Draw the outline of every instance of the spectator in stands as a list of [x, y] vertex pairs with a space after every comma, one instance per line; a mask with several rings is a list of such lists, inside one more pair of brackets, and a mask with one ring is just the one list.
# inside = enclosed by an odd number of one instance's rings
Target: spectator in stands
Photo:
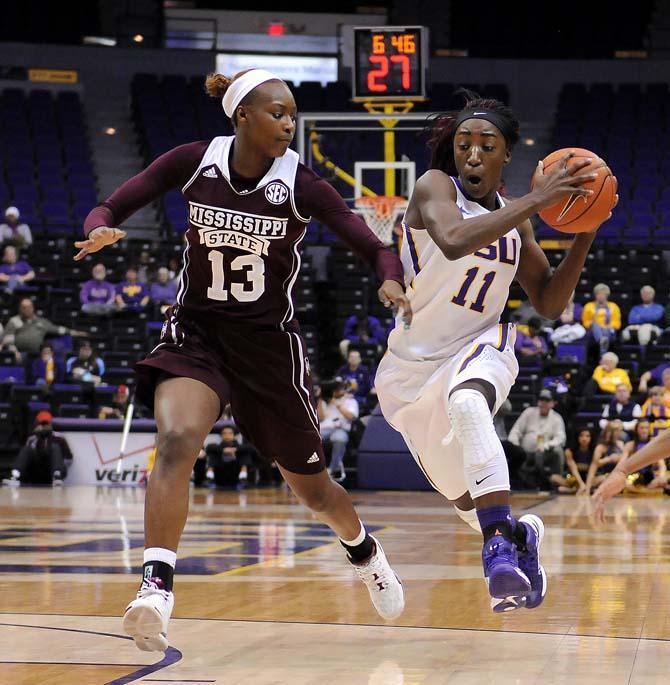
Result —
[[614, 468], [619, 461], [623, 458], [624, 444], [622, 439], [623, 429], [622, 421], [614, 420], [609, 422], [605, 429], [602, 433], [594, 450], [592, 461], [587, 474], [586, 485], [586, 491], [589, 495], [593, 488], [597, 487], [607, 476]]
[[87, 337], [87, 333], [56, 325], [45, 318], [39, 317], [35, 314], [33, 302], [30, 298], [23, 298], [19, 304], [18, 314], [10, 319], [5, 331], [2, 341], [2, 348], [14, 351], [17, 355], [17, 359], [21, 359], [22, 355], [38, 355], [46, 335], [70, 335], [74, 337]]
[[133, 311], [137, 312], [142, 311], [146, 308], [149, 303], [150, 299], [148, 288], [145, 284], [139, 282], [137, 270], [133, 268], [129, 268], [126, 272], [126, 279], [117, 285], [116, 305], [119, 310], [126, 311]]
[[147, 251], [141, 251], [137, 270], [138, 280], [141, 283], [148, 284], [154, 280], [156, 274], [154, 266], [152, 262], [151, 254]]
[[512, 410], [512, 405], [510, 400], [506, 399], [501, 405], [493, 418], [494, 428], [501, 442], [508, 440], [508, 434], [505, 423], [505, 418]]
[[664, 388], [661, 386], [654, 386], [649, 391], [648, 398], [643, 404], [641, 410], [642, 416], [648, 419], [651, 425], [652, 435], [656, 435], [660, 431], [670, 426], [670, 410], [666, 405], [664, 399]]
[[62, 382], [64, 377], [64, 368], [62, 362], [55, 357], [52, 345], [47, 342], [42, 344], [39, 357], [32, 362], [32, 374], [35, 385], [39, 385], [47, 389], [55, 382]]
[[645, 372], [641, 375], [639, 384], [638, 391], [642, 393], [647, 393], [650, 381], [652, 385], [665, 385], [663, 378], [663, 373], [668, 369], [670, 369], [670, 362], [663, 362], [650, 370]]
[[670, 409], [670, 369], [666, 369], [662, 372], [661, 376], [663, 391], [664, 389], [663, 399], [665, 406]]
[[[653, 465], [648, 466], [633, 474], [628, 477], [629, 483], [626, 488], [626, 492], [637, 492], [664, 488], [668, 485], [667, 469], [665, 461], [661, 459]], [[637, 424], [633, 438], [624, 445], [624, 458], [628, 458], [632, 454], [638, 451], [646, 445], [651, 439], [651, 426], [648, 420], [643, 418]]]
[[335, 479], [342, 482], [346, 477], [343, 461], [349, 441], [352, 424], [359, 416], [359, 408], [358, 403], [354, 397], [346, 392], [346, 387], [343, 381], [337, 379], [330, 383], [323, 383], [321, 387], [321, 396], [318, 400], [317, 409], [320, 422], [320, 432], [325, 445], [330, 444], [332, 448], [331, 461], [328, 471], [332, 475], [339, 472]]
[[22, 480], [30, 482], [43, 482], [44, 474], [48, 473], [53, 486], [61, 486], [66, 473], [65, 460], [73, 458], [64, 436], [54, 433], [52, 424], [53, 420], [52, 414], [47, 411], [41, 411], [36, 415], [34, 431], [20, 451], [11, 472], [11, 479], [3, 479], [3, 484], [16, 487], [21, 485]]
[[250, 443], [240, 442], [234, 426], [224, 426], [221, 432], [221, 443], [209, 443], [205, 448], [208, 467], [212, 469], [214, 481], [218, 486], [235, 485], [241, 489], [246, 487], [250, 479], [250, 472], [253, 472], [259, 458], [258, 453]]
[[88, 340], [84, 340], [80, 344], [77, 355], [70, 356], [66, 362], [66, 372], [68, 380], [75, 383], [79, 382], [89, 384], [96, 386], [102, 382], [102, 378], [105, 372], [105, 365], [103, 360], [95, 354], [91, 344]]
[[580, 304], [574, 302], [574, 290], [569, 302], [559, 319], [555, 325], [555, 329], [551, 335], [551, 340], [554, 345], [573, 343], [584, 338], [586, 334], [586, 330], [580, 323], [582, 312], [582, 308]]
[[173, 256], [168, 261], [169, 280], [179, 286], [180, 277], [181, 273], [181, 266], [180, 262], [178, 258]]
[[623, 383], [616, 386], [614, 398], [604, 408], [599, 424], [601, 431], [605, 429], [609, 421], [617, 419], [622, 421], [624, 430], [627, 434], [632, 432], [635, 428], [637, 421], [642, 415], [642, 410], [639, 404], [631, 399], [631, 391], [629, 387]]
[[628, 342], [636, 337], [639, 344], [645, 346], [652, 340], [661, 335], [664, 318], [664, 311], [663, 306], [654, 302], [655, 291], [652, 286], [646, 285], [641, 288], [640, 293], [642, 303], [632, 307], [628, 316], [628, 325], [622, 332], [622, 342]]
[[105, 315], [116, 311], [117, 307], [115, 302], [116, 290], [115, 286], [106, 280], [107, 270], [103, 263], [97, 263], [92, 269], [92, 279], [88, 280], [82, 285], [80, 293], [81, 308], [84, 313], [95, 315]]
[[12, 245], [8, 245], [4, 248], [3, 255], [3, 259], [0, 265], [0, 283], [4, 289], [9, 292], [20, 289], [35, 278], [35, 273], [29, 263], [23, 260], [18, 260], [17, 248]]
[[540, 329], [552, 324], [552, 320], [540, 316], [528, 299], [521, 301], [519, 306], [512, 311], [511, 317], [514, 322], [520, 325], [527, 325], [532, 318], [537, 318], [540, 322]]
[[550, 476], [554, 474], [561, 474], [563, 470], [563, 450], [566, 440], [565, 426], [563, 418], [553, 408], [555, 404], [551, 390], [544, 389], [539, 392], [537, 407], [527, 407], [516, 421], [509, 434], [509, 442], [524, 449], [526, 457], [521, 469], [521, 476], [529, 487], [548, 487]]
[[[117, 388], [112, 400], [111, 406], [102, 406], [99, 408], [98, 419], [124, 419], [125, 417], [129, 402], [129, 390], [127, 386], [121, 383]], [[137, 412], [138, 407], [136, 405], [135, 412]]]
[[5, 210], [5, 222], [0, 225], [0, 243], [9, 243], [20, 249], [30, 247], [33, 241], [31, 231], [27, 224], [19, 222], [20, 213], [17, 207], [11, 206]]
[[382, 346], [386, 344], [387, 333], [377, 317], [369, 315], [363, 311], [349, 317], [345, 322], [343, 339], [340, 343], [340, 351], [344, 359], [347, 358], [349, 346], [352, 343], [372, 344], [377, 346], [378, 351], [381, 352]]
[[541, 320], [537, 317], [531, 317], [527, 322], [528, 334], [518, 328], [515, 344], [515, 351], [517, 355], [523, 358], [531, 358], [544, 359], [548, 353], [548, 347], [545, 338], [540, 334], [541, 326]]
[[362, 364], [362, 360], [360, 351], [353, 349], [349, 349], [347, 357], [347, 363], [338, 370], [337, 376], [341, 378], [348, 383], [348, 390], [352, 393], [359, 404], [359, 408], [367, 406], [367, 399], [373, 385], [370, 371], [366, 365]]
[[550, 479], [552, 483], [557, 486], [560, 493], [567, 494], [586, 494], [587, 490], [585, 481], [593, 456], [594, 449], [592, 445], [593, 437], [590, 430], [584, 428], [579, 431], [575, 445], [565, 448], [565, 463], [568, 471], [567, 475], [553, 474]]
[[175, 303], [177, 292], [177, 285], [169, 279], [169, 270], [165, 267], [160, 267], [157, 272], [156, 279], [151, 285], [150, 290], [150, 297], [155, 306], [159, 309], [160, 313], [164, 314], [167, 308]]
[[612, 352], [607, 352], [601, 356], [600, 364], [594, 371], [592, 377], [585, 385], [583, 393], [586, 397], [591, 396], [597, 392], [614, 394], [616, 390], [617, 386], [621, 384], [625, 385], [630, 390], [632, 390], [632, 385], [628, 373], [625, 369], [618, 368], [619, 359], [617, 355]]
[[597, 344], [602, 352], [606, 351], [609, 347], [611, 340], [615, 338], [617, 332], [621, 327], [621, 314], [620, 309], [616, 303], [607, 301], [611, 293], [609, 286], [603, 283], [599, 283], [593, 288], [594, 301], [588, 302], [584, 307], [582, 314], [582, 324], [589, 332], [592, 340]]

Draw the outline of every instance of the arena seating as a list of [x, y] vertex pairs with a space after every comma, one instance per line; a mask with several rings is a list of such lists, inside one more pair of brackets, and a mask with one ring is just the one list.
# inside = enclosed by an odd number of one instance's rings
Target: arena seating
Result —
[[61, 91], [55, 96], [49, 91], [36, 89], [27, 93], [18, 89], [6, 89], [0, 93], [0, 138], [3, 172], [0, 176], [0, 202], [4, 207], [11, 203], [21, 209], [21, 219], [29, 224], [34, 232], [50, 235], [72, 235], [74, 227], [80, 223], [97, 200], [95, 178], [86, 136], [86, 128], [79, 96], [77, 92]]
[[[554, 149], [577, 146], [591, 150], [606, 160], [618, 179], [620, 200], [611, 220], [599, 231], [597, 242], [608, 246], [624, 245], [631, 247], [652, 245], [665, 247], [670, 245], [670, 158], [663, 152], [664, 146], [658, 144], [659, 136], [666, 135], [670, 113], [670, 94], [667, 83], [654, 83], [643, 86], [637, 83], [620, 84], [616, 90], [610, 83], [597, 83], [588, 88], [582, 84], [570, 83], [564, 85], [559, 95], [554, 134]], [[538, 232], [539, 237], [556, 238], [558, 233], [543, 225]]]
[[[133, 363], [155, 344], [163, 318], [155, 311], [111, 320], [82, 315], [79, 304], [79, 285], [90, 277], [91, 265], [100, 260], [108, 267], [111, 282], [118, 282], [129, 264], [138, 263], [141, 252], [150, 252], [152, 268], [180, 259], [187, 208], [178, 190], [166, 196], [162, 205], [166, 237], [155, 243], [144, 240], [128, 240], [78, 264], [73, 261], [71, 241], [88, 211], [98, 200], [81, 104], [77, 93], [6, 89], [0, 93], [0, 150], [3, 172], [0, 176], [0, 206], [17, 205], [34, 233], [34, 246], [22, 255], [35, 267], [36, 309], [53, 322], [88, 331], [94, 347], [106, 361], [105, 385], [84, 393], [80, 386], [58, 385], [47, 398], [32, 382], [29, 369], [16, 363], [12, 355], [0, 351], [0, 450], [24, 435], [36, 413], [45, 407], [64, 418], [94, 417], [98, 406], [109, 402], [117, 384], [134, 384]], [[666, 304], [669, 272], [660, 249], [670, 244], [670, 196], [665, 186], [670, 176], [670, 166], [656, 142], [659, 132], [667, 132], [670, 99], [667, 84], [593, 85], [566, 84], [559, 97], [553, 146], [579, 145], [595, 150], [607, 160], [619, 178], [621, 202], [611, 223], [602, 228], [577, 288], [576, 300], [582, 304], [590, 300], [594, 283], [605, 282], [612, 288], [611, 299], [620, 305], [624, 322], [642, 284], [654, 285], [659, 303]], [[337, 349], [346, 317], [365, 308], [388, 328], [393, 324], [391, 315], [377, 300], [375, 275], [325, 227], [314, 221], [308, 228], [305, 245], [328, 249], [326, 283], [318, 287], [311, 253], [306, 252], [294, 291], [310, 357], [321, 377], [331, 374], [341, 363]], [[177, 144], [229, 133], [219, 104], [204, 94], [201, 77], [139, 75], [132, 84], [132, 106], [141, 148], [147, 162]], [[540, 389], [560, 378], [590, 375], [593, 362], [582, 343], [559, 348], [548, 366], [524, 363], [511, 396], [513, 410], [507, 420], [510, 425], [525, 407], [533, 405]], [[644, 348], [616, 343], [613, 348], [636, 386], [640, 374], [670, 356], [670, 336], [665, 335]], [[346, 86], [303, 83], [294, 90], [302, 111], [351, 109]], [[338, 138], [338, 159], [344, 166], [358, 156], [376, 157], [379, 142], [367, 134]], [[568, 417], [571, 426], [596, 426], [606, 398], [596, 395]], [[442, 110], [456, 106], [452, 84], [435, 83], [431, 90], [433, 100], [422, 107]], [[398, 150], [425, 165], [424, 141], [399, 138]], [[16, 313], [17, 295], [0, 298], [0, 321], [4, 324]], [[476, 91], [506, 99], [505, 86], [470, 86]], [[511, 290], [508, 317], [513, 315], [513, 303], [526, 298], [516, 283]], [[379, 358], [376, 348], [361, 346], [366, 363], [374, 366]], [[563, 249], [547, 249], [549, 261], [554, 267], [563, 257]], [[539, 239], [562, 237], [550, 228], [538, 226]], [[422, 481], [422, 474], [411, 472], [407, 482]]]

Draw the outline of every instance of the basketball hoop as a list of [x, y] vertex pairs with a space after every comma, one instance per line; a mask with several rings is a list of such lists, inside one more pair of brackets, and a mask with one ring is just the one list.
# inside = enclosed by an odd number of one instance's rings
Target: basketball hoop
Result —
[[393, 230], [407, 207], [407, 198], [399, 196], [377, 196], [373, 197], [358, 197], [355, 201], [355, 211], [360, 214], [367, 224], [379, 238], [382, 243], [387, 246], [393, 244]]

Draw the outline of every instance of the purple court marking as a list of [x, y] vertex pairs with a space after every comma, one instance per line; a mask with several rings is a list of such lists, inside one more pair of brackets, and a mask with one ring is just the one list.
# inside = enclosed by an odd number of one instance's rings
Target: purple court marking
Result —
[[[137, 670], [127, 675], [104, 684], [105, 685], [126, 685], [143, 677], [154, 673], [176, 663], [181, 660], [183, 655], [179, 650], [172, 647], [168, 647], [162, 660], [154, 664], [144, 666]], [[131, 641], [131, 637], [110, 633], [78, 629], [34, 625], [20, 624], [0, 623], [0, 626], [49, 630], [54, 630], [64, 632], [71, 632], [109, 637]], [[126, 664], [104, 664], [111, 665], [122, 667]], [[89, 665], [95, 666], [100, 664], [93, 663]], [[10, 662], [13, 663], [24, 663], [22, 662]], [[39, 662], [48, 664], [50, 662]]]

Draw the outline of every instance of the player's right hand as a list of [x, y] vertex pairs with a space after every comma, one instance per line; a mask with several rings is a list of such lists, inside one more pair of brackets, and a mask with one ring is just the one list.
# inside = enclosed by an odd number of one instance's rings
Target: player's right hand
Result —
[[532, 182], [533, 192], [540, 204], [540, 208], [548, 207], [569, 195], [587, 196], [593, 194], [592, 190], [580, 186], [585, 183], [592, 181], [597, 178], [597, 174], [593, 172], [582, 174], [578, 173], [593, 162], [592, 158], [581, 159], [568, 167], [568, 163], [575, 153], [571, 152], [563, 156], [558, 163], [554, 165], [550, 172], [545, 175], [543, 161], [539, 160]]
[[626, 474], [621, 470], [615, 468], [601, 484], [592, 497], [595, 505], [594, 518], [599, 523], [604, 523], [604, 507], [606, 502], [614, 496], [622, 491], [626, 484]]
[[124, 230], [117, 228], [101, 226], [92, 230], [89, 234], [86, 240], [74, 242], [74, 246], [80, 250], [75, 256], [73, 260], [78, 261], [90, 254], [98, 251], [107, 246], [115, 243], [124, 238], [128, 234]]

